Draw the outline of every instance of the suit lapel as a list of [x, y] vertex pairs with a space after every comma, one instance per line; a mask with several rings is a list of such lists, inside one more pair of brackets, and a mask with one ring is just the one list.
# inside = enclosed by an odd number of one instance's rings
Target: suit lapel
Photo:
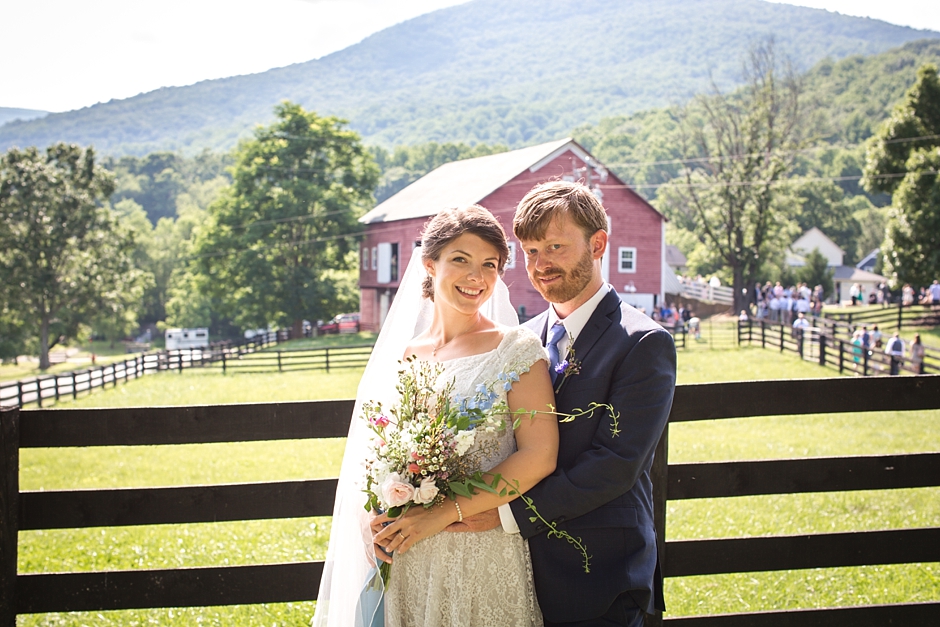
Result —
[[547, 323], [549, 318], [548, 314], [548, 310], [527, 321], [524, 325], [537, 334], [539, 337], [543, 346], [545, 346], [547, 339]]
[[603, 334], [612, 323], [611, 314], [620, 307], [620, 298], [612, 289], [600, 302], [579, 335], [576, 339], [573, 346], [577, 360], [582, 361]]

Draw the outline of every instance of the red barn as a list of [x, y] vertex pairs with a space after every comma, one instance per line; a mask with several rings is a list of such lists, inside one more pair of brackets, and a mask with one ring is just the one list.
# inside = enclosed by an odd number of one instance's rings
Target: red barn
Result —
[[421, 231], [429, 218], [444, 208], [479, 204], [488, 209], [499, 219], [510, 238], [511, 257], [504, 276], [514, 305], [521, 314], [530, 317], [544, 310], [547, 305], [528, 280], [523, 259], [513, 258], [519, 246], [512, 236], [512, 217], [518, 203], [535, 184], [551, 180], [581, 180], [589, 182], [608, 212], [610, 239], [603, 267], [604, 277], [619, 293], [623, 301], [651, 312], [654, 306], [661, 304], [669, 272], [665, 272], [665, 217], [615, 176], [571, 138], [509, 152], [449, 163], [436, 169], [380, 204], [359, 220], [367, 226], [360, 253], [361, 329], [378, 330], [396, 293], [400, 278], [420, 240]]

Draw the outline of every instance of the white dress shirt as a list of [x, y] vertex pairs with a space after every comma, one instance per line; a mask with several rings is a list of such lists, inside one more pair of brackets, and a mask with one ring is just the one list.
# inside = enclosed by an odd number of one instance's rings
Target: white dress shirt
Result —
[[[566, 333], [558, 342], [559, 355], [563, 360], [569, 347], [573, 344], [584, 328], [600, 302], [613, 287], [605, 282], [591, 298], [580, 306], [566, 318], [561, 319], [553, 306], [549, 308], [548, 315], [547, 328], [551, 328], [556, 322], [561, 321], [565, 327]], [[510, 505], [506, 503], [498, 507], [501, 524], [505, 533], [520, 533], [520, 529], [511, 511]]]

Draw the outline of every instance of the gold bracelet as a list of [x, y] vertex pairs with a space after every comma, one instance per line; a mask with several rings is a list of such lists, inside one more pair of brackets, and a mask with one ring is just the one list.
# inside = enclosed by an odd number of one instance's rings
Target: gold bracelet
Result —
[[458, 513], [458, 521], [456, 522], [462, 522], [464, 517], [463, 516], [461, 508], [458, 502], [456, 500], [454, 501], [456, 509]]

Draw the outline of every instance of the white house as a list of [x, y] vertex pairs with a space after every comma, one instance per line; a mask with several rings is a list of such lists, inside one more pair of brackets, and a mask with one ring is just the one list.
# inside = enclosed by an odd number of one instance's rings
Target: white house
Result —
[[828, 260], [828, 267], [837, 267], [843, 265], [844, 251], [817, 227], [812, 227], [791, 244], [787, 257], [787, 265], [794, 267], [802, 267], [806, 265], [805, 257], [816, 249]]
[[827, 266], [833, 270], [834, 298], [836, 302], [851, 301], [850, 291], [853, 284], [859, 284], [861, 291], [863, 302], [867, 304], [869, 295], [875, 290], [880, 283], [888, 281], [885, 277], [856, 267], [843, 265], [844, 257], [844, 251], [818, 228], [812, 227], [791, 244], [787, 254], [787, 264], [792, 267], [802, 267], [806, 265], [805, 256], [817, 249], [828, 261]]

